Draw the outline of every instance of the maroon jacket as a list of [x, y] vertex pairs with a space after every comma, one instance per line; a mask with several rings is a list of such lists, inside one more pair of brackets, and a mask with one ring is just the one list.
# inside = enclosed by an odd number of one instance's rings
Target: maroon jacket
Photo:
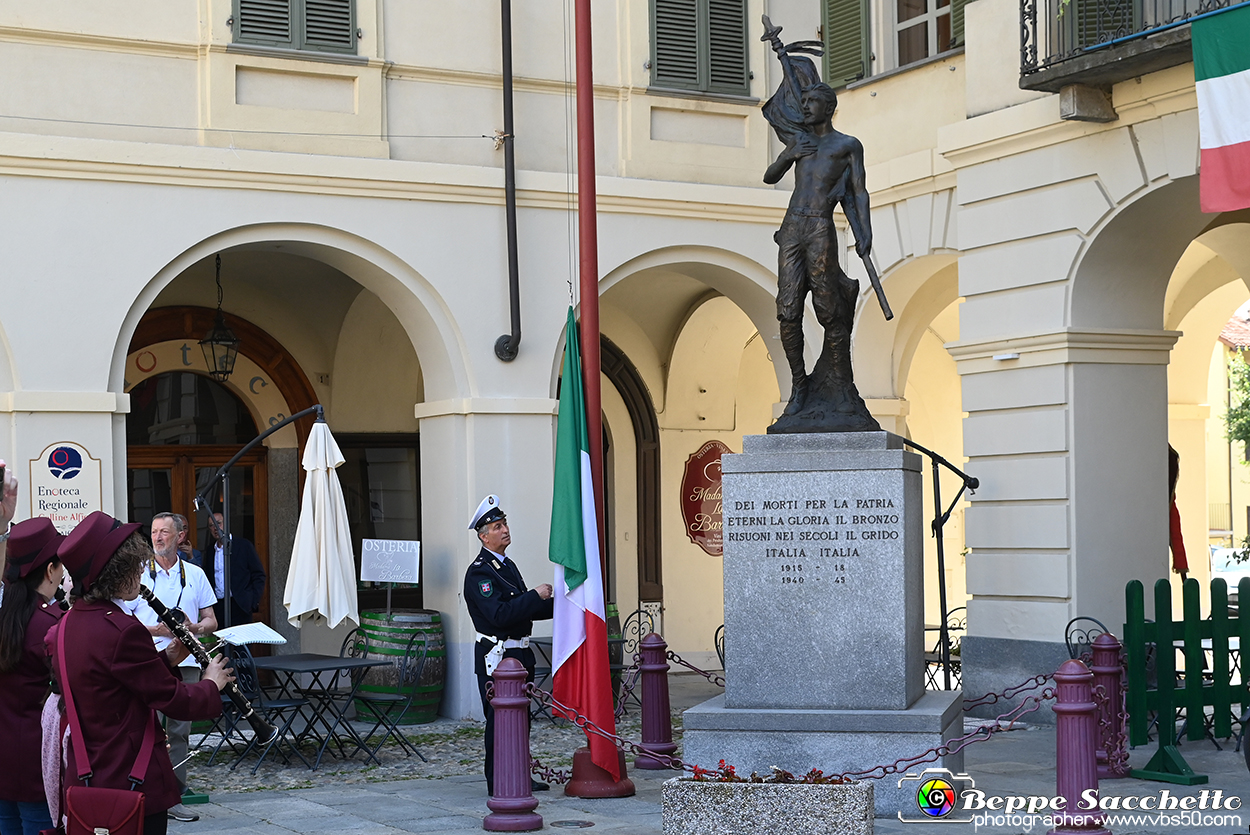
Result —
[[[154, 721], [152, 709], [175, 719], [191, 720], [215, 718], [223, 709], [216, 685], [207, 680], [191, 685], [184, 684], [157, 651], [147, 627], [112, 603], [79, 601], [47, 638], [53, 656], [52, 667], [59, 679], [59, 662], [56, 656], [56, 632], [66, 628], [65, 644], [67, 673], [93, 772], [91, 787], [130, 789], [128, 775], [134, 764], [148, 723]], [[162, 733], [158, 735], [142, 789], [145, 795], [145, 815], [166, 810], [180, 802], [180, 793]], [[63, 785], [80, 785], [74, 743], [70, 743]]]
[[0, 676], [0, 728], [4, 728], [4, 756], [0, 757], [0, 799], [16, 802], [45, 802], [41, 764], [41, 715], [44, 702], [49, 691], [49, 665], [44, 643], [45, 636], [61, 617], [63, 610], [54, 602], [35, 609], [26, 627], [23, 655], [16, 669]]

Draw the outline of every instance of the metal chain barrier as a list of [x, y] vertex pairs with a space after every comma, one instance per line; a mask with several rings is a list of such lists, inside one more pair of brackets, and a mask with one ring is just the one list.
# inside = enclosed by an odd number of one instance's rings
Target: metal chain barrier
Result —
[[863, 771], [841, 773], [834, 776], [845, 779], [881, 779], [891, 774], [904, 773], [916, 766], [959, 752], [972, 743], [987, 740], [995, 734], [1010, 729], [1022, 716], [1038, 710], [1043, 702], [1054, 699], [1056, 695], [1056, 688], [1047, 688], [1040, 693], [1027, 698], [1010, 711], [995, 718], [993, 725], [983, 725], [968, 734], [915, 756], [898, 760], [888, 765], [879, 765]]
[[666, 653], [667, 660], [678, 664], [692, 671], [701, 675], [711, 683], [721, 688], [725, 688], [725, 679], [721, 676], [715, 674], [698, 668], [687, 662], [671, 650]]
[[[1055, 687], [1047, 687], [1037, 694], [1027, 697], [1013, 708], [967, 734], [914, 756], [864, 770], [839, 773], [829, 776], [844, 779], [880, 779], [893, 774], [904, 773], [915, 767], [961, 751], [969, 745], [990, 739], [996, 734], [1009, 730], [1024, 716], [1040, 709], [1043, 703], [1055, 699]], [[556, 699], [553, 695], [529, 683], [524, 690], [529, 697], [568, 720], [588, 734], [592, 733], [610, 741], [619, 749], [634, 756], [645, 755], [665, 764], [670, 768], [700, 775], [716, 772], [686, 762], [676, 757], [657, 754], [635, 743], [600, 728], [587, 717]], [[1038, 675], [1021, 684], [997, 693], [989, 693], [975, 700], [964, 700], [964, 710], [1013, 698], [1021, 693], [1037, 689], [1053, 679], [1053, 675]], [[563, 784], [572, 778], [571, 771], [547, 766], [531, 756], [531, 772], [548, 783]], [[702, 675], [714, 684], [724, 688], [724, 678], [694, 667], [669, 650], [667, 659]], [[1124, 735], [1121, 729], [1116, 737], [1120, 742], [1115, 751], [1116, 762], [1127, 762], [1128, 756], [1124, 743]], [[629, 670], [629, 691], [623, 691], [622, 697], [635, 686], [640, 656], [635, 655], [634, 664]], [[493, 697], [493, 682], [487, 682], [487, 697]], [[1121, 721], [1126, 715], [1122, 706], [1118, 714]]]
[[1112, 713], [1110, 720], [1101, 718], [1109, 699], [1106, 689], [1101, 685], [1096, 685], [1092, 691], [1094, 700], [1099, 709], [1099, 738], [1110, 740], [1106, 750], [1108, 770], [1116, 774], [1127, 774], [1129, 757], [1127, 746], [1127, 735], [1125, 731], [1127, 720], [1127, 713], [1122, 700]]
[[[645, 755], [676, 770], [695, 771], [695, 766], [686, 763], [678, 758], [659, 754], [645, 749], [640, 745], [599, 728], [593, 721], [556, 699], [551, 694], [536, 687], [532, 684], [527, 684], [525, 692], [531, 697], [553, 711], [557, 711], [576, 726], [588, 734], [592, 733], [610, 741], [619, 749], [635, 756]], [[559, 773], [552, 769], [550, 773]]]
[[1037, 689], [1053, 679], [1053, 674], [1040, 674], [1022, 683], [1000, 692], [990, 692], [974, 700], [964, 699], [962, 710], [966, 712], [977, 707], [986, 706], [1010, 699], [1024, 692]]
[[566, 783], [571, 779], [572, 775], [571, 769], [566, 770], [547, 766], [538, 759], [531, 756], [530, 765], [530, 770], [531, 774], [538, 776], [542, 781], [553, 784], [562, 785]]

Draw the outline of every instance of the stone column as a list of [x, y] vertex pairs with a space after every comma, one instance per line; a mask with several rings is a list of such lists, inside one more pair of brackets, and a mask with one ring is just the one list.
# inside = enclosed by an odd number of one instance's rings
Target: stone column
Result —
[[1067, 657], [1063, 642], [1064, 625], [1072, 616], [1094, 616], [1113, 629], [1123, 622], [1124, 584], [1131, 578], [1162, 576], [1167, 546], [1167, 359], [1177, 333], [1164, 331], [1104, 331], [1067, 329], [1032, 337], [950, 345], [962, 375], [967, 471], [982, 481], [967, 513], [969, 632], [963, 644], [964, 689], [973, 696], [1014, 685], [1044, 670], [1054, 669]]
[[[474, 398], [417, 404], [416, 413], [421, 422], [422, 563], [425, 607], [442, 613], [448, 655], [446, 687], [441, 713], [456, 717], [482, 715], [473, 667], [474, 629], [461, 596], [466, 568], [479, 551], [479, 542], [467, 525], [472, 511], [486, 494], [496, 493], [509, 519], [513, 542], [508, 551], [530, 587], [552, 580], [547, 551], [551, 507], [555, 401], [541, 398]], [[550, 634], [550, 622], [536, 625], [536, 634]]]

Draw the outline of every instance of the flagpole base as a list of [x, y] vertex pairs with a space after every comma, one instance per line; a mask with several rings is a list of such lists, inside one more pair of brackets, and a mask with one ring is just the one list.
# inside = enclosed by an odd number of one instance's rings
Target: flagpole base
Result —
[[619, 771], [622, 777], [619, 781], [614, 780], [611, 774], [593, 763], [589, 747], [583, 747], [576, 750], [573, 758], [572, 777], [565, 787], [566, 796], [585, 798], [615, 798], [635, 796], [635, 784], [625, 775], [627, 770], [624, 753], [618, 749]]

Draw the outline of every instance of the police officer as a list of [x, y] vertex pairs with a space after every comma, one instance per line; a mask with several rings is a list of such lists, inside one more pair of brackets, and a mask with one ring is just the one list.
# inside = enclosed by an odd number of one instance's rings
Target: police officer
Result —
[[[468, 527], [476, 531], [482, 547], [478, 555], [466, 572], [464, 598], [477, 633], [475, 648], [475, 670], [486, 721], [484, 770], [489, 794], [493, 796], [493, 710], [486, 695], [486, 683], [504, 656], [518, 659], [528, 671], [528, 681], [534, 681], [535, 653], [528, 646], [534, 620], [551, 619], [553, 614], [552, 585], [544, 583], [529, 591], [518, 569], [504, 554], [511, 541], [506, 515], [500, 510], [498, 496], [489, 495], [478, 505]], [[532, 780], [532, 791], [548, 790], [546, 784]]]

